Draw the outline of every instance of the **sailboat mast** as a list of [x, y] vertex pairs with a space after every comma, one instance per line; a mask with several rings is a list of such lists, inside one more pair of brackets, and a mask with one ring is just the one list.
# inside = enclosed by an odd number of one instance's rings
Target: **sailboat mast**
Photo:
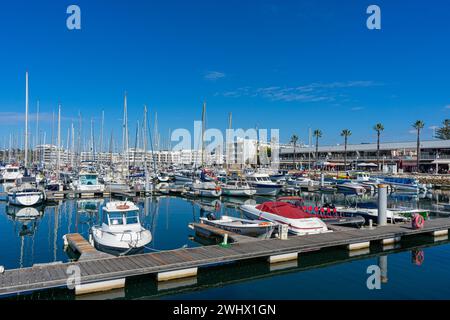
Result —
[[71, 126], [71, 158], [71, 165], [72, 169], [74, 165], [74, 160], [75, 146], [75, 142], [74, 135], [75, 133], [74, 129], [74, 125], [72, 121]]
[[125, 158], [126, 156], [127, 169], [128, 171], [129, 167], [128, 147], [128, 127], [127, 108], [127, 95], [125, 92], [124, 103], [124, 108], [123, 127], [123, 150]]
[[205, 140], [206, 122], [205, 120], [206, 116], [206, 103], [205, 101], [203, 105], [202, 116], [202, 154], [201, 152], [202, 166], [206, 165], [205, 164]]
[[92, 158], [93, 161], [95, 161], [95, 154], [94, 143], [94, 139], [93, 122], [93, 118], [91, 118], [91, 122], [90, 139], [91, 144], [90, 146]]
[[58, 115], [57, 140], [57, 169], [58, 177], [59, 179], [60, 165], [60, 158], [61, 140], [61, 122], [60, 124], [61, 118], [61, 104], [59, 104], [58, 109]]
[[[228, 141], [227, 148], [228, 149], [227, 154], [227, 158], [226, 156], [227, 162], [227, 167], [229, 171], [231, 159], [232, 149], [234, 146], [231, 141]], [[228, 119], [228, 129], [231, 130], [232, 130], [232, 114], [230, 111]], [[228, 139], [228, 133], [226, 136], [226, 139]]]
[[100, 142], [99, 151], [100, 153], [103, 152], [103, 146], [104, 130], [104, 110], [102, 110], [101, 128]]
[[25, 141], [24, 146], [25, 150], [24, 161], [24, 165], [26, 169], [28, 166], [28, 122], [29, 102], [29, 91], [28, 74], [28, 70], [26, 73], [26, 101], [25, 120]]
[[[40, 103], [38, 99], [37, 104], [36, 122], [36, 126], [35, 143], [35, 147], [36, 147], [40, 144], [39, 131], [39, 113]], [[37, 148], [36, 149], [36, 158], [39, 159], [39, 152]]]

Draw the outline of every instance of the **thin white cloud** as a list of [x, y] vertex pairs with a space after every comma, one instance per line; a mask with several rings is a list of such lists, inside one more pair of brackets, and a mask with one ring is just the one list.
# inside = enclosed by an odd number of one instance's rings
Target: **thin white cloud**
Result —
[[450, 103], [449, 105], [447, 105], [443, 108], [447, 109], [450, 109]]
[[225, 73], [216, 71], [209, 71], [205, 73], [204, 78], [205, 80], [214, 81], [221, 79], [226, 77]]
[[235, 90], [222, 93], [221, 95], [225, 97], [259, 97], [271, 100], [272, 101], [297, 102], [312, 102], [333, 101], [347, 96], [338, 91], [341, 90], [355, 88], [364, 88], [381, 85], [372, 81], [349, 81], [348, 82], [314, 83], [293, 87], [288, 87], [272, 86], [253, 89], [248, 87], [239, 88]]
[[351, 111], [360, 111], [364, 109], [364, 107], [355, 107], [351, 108]]
[[[25, 113], [23, 112], [0, 112], [0, 124], [4, 124], [9, 125], [7, 124], [15, 125], [18, 123], [24, 123], [25, 121]], [[53, 113], [39, 113], [39, 122], [52, 122], [53, 117]], [[35, 113], [30, 113], [28, 117], [28, 121], [31, 123], [37, 120], [37, 114]], [[74, 119], [67, 117], [61, 117], [62, 120], [74, 120]], [[56, 112], [54, 116], [55, 122], [57, 119], [57, 114]]]

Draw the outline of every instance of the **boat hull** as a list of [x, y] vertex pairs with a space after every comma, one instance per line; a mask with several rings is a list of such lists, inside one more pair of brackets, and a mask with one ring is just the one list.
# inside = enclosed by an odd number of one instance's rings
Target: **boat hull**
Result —
[[241, 235], [251, 237], [262, 239], [270, 239], [275, 229], [275, 225], [271, 224], [267, 226], [263, 226], [261, 225], [248, 227], [242, 226], [234, 226], [226, 225], [222, 224], [218, 221], [202, 219], [202, 223], [227, 231]]
[[91, 238], [96, 248], [100, 249], [101, 248], [108, 250], [113, 250], [119, 252], [131, 252], [145, 249], [143, 248], [152, 241], [152, 236], [150, 230], [144, 230], [141, 232], [124, 233], [122, 232], [104, 232], [101, 228], [97, 227], [91, 227]]
[[251, 184], [251, 185], [256, 191], [255, 195], [275, 196], [276, 196], [281, 192], [282, 186], [276, 185], [256, 184]]
[[43, 194], [40, 192], [30, 192], [28, 193], [12, 193], [8, 194], [8, 200], [11, 205], [22, 206], [26, 207], [29, 206], [35, 206], [41, 204], [43, 201]]
[[317, 218], [288, 219], [280, 215], [273, 214], [268, 212], [258, 210], [256, 206], [248, 205], [244, 205], [240, 208], [248, 218], [256, 220], [264, 220], [286, 225], [288, 225], [288, 229], [291, 234], [303, 236], [303, 235], [324, 233], [329, 231], [325, 223], [321, 220]]
[[253, 189], [242, 189], [222, 188], [222, 194], [225, 196], [244, 197], [250, 197], [256, 194], [257, 192], [257, 190]]

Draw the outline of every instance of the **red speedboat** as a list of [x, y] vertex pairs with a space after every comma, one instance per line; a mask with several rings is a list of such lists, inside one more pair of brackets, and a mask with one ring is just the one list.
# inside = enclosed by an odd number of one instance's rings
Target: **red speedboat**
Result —
[[254, 219], [271, 221], [283, 224], [287, 224], [291, 233], [298, 235], [315, 234], [320, 233], [329, 232], [327, 225], [347, 225], [360, 226], [364, 223], [364, 219], [360, 219], [355, 217], [340, 217], [329, 209], [310, 208], [303, 206], [303, 200], [298, 197], [283, 197], [275, 201], [265, 202], [259, 205], [243, 205], [241, 208], [246, 216]]

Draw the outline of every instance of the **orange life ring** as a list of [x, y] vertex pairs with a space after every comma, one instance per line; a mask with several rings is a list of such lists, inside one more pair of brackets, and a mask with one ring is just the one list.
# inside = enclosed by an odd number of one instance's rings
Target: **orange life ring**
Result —
[[259, 223], [259, 226], [270, 226], [270, 223], [268, 222], [263, 222]]
[[125, 204], [123, 205], [119, 205], [118, 204], [117, 209], [122, 210], [129, 209], [129, 206]]
[[215, 191], [219, 192], [220, 190], [221, 192], [221, 187], [220, 186], [216, 186]]

